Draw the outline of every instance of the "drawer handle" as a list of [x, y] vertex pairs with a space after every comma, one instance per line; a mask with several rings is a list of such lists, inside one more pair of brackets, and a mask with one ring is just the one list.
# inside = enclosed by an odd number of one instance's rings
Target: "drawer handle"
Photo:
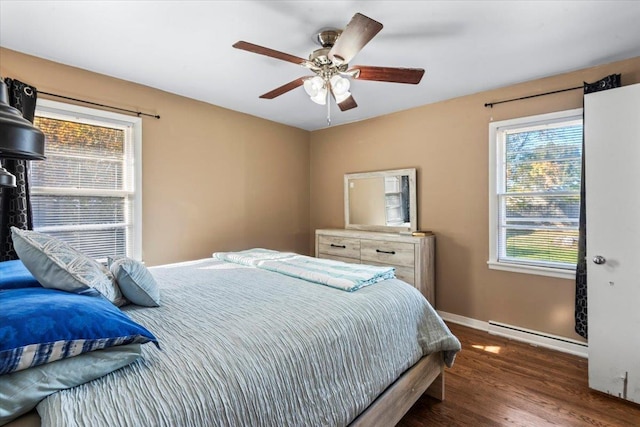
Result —
[[394, 251], [386, 251], [378, 249], [376, 249], [376, 252], [380, 253], [391, 254], [389, 255], [394, 255], [397, 253]]
[[346, 246], [345, 245], [341, 245], [331, 244], [330, 246], [332, 247], [346, 249]]

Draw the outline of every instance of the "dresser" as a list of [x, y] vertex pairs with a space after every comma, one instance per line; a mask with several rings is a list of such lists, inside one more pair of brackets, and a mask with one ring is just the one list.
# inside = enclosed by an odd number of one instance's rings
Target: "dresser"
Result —
[[435, 277], [434, 262], [435, 236], [431, 234], [426, 236], [414, 236], [395, 233], [390, 233], [344, 229], [317, 229], [316, 234], [315, 257], [355, 263], [390, 266], [395, 267], [395, 273], [397, 278], [410, 284], [419, 290], [431, 304], [435, 308]]

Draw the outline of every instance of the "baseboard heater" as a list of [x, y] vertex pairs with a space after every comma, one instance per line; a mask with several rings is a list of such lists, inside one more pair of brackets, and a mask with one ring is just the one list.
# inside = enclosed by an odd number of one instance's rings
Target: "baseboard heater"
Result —
[[493, 321], [489, 321], [488, 332], [491, 334], [526, 342], [533, 345], [552, 349], [572, 354], [583, 357], [588, 357], [588, 344], [567, 338], [532, 330]]

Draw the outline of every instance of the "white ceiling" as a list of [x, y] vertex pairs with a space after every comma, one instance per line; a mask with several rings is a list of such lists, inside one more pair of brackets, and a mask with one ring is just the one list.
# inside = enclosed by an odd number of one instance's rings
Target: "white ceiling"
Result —
[[134, 82], [307, 130], [326, 127], [326, 108], [310, 101], [301, 87], [272, 100], [258, 99], [259, 95], [312, 72], [294, 64], [232, 48], [233, 43], [242, 40], [305, 58], [317, 47], [312, 37], [323, 27], [344, 27], [355, 13], [359, 12], [382, 23], [385, 28], [353, 59], [352, 64], [423, 68], [427, 71], [419, 86], [354, 80], [351, 89], [359, 107], [342, 113], [332, 104], [332, 125], [357, 121], [455, 97], [640, 55], [640, 1], [244, 1], [0, 1], [0, 46], [66, 64]]

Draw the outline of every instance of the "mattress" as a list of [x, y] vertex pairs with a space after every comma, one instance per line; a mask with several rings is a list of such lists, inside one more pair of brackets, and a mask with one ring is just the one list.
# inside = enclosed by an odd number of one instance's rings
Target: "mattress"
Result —
[[443, 350], [446, 364], [451, 364], [460, 345], [418, 290], [399, 280], [389, 279], [351, 293], [272, 272], [211, 259], [150, 268], [161, 289], [162, 307], [146, 308], [131, 305], [123, 308], [126, 313], [153, 332], [159, 340], [161, 349], [148, 345], [143, 347], [143, 357], [135, 363], [89, 383], [51, 395], [37, 406], [43, 426], [289, 426], [345, 426], [366, 408], [394, 380], [423, 356]]

